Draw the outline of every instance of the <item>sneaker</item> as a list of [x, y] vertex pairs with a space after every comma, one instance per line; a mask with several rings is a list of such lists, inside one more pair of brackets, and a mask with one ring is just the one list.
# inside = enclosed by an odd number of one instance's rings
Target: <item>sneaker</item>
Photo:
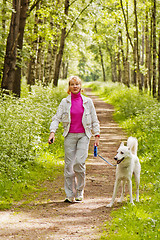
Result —
[[83, 190], [79, 190], [78, 192], [77, 190], [77, 194], [75, 200], [78, 201], [82, 201], [83, 199]]
[[71, 198], [67, 198], [63, 201], [69, 203], [73, 203], [74, 201], [75, 200]]
[[78, 197], [74, 200], [78, 201], [82, 201], [83, 199], [83, 197]]

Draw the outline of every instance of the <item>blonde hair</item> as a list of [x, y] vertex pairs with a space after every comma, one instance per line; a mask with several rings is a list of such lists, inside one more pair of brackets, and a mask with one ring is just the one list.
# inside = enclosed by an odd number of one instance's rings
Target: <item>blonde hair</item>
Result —
[[[71, 80], [77, 80], [80, 84], [81, 87], [82, 85], [82, 80], [77, 76], [71, 76], [69, 79], [68, 84], [68, 88], [67, 93], [70, 94], [71, 93], [70, 88], [70, 84]], [[83, 92], [82, 88], [80, 91]]]

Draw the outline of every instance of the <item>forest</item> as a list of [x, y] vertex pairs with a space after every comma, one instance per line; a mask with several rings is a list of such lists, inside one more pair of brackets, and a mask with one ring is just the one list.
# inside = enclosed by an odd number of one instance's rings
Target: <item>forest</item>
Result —
[[[67, 86], [68, 78], [72, 75], [78, 75], [83, 81], [84, 88], [90, 88], [92, 92], [104, 101], [114, 106], [115, 111], [113, 115], [114, 120], [123, 130], [127, 136], [135, 136], [138, 140], [138, 154], [142, 167], [140, 189], [140, 202], [132, 206], [127, 202], [108, 211], [104, 206], [103, 214], [106, 218], [106, 222], [101, 223], [100, 235], [98, 239], [134, 239], [138, 240], [159, 239], [160, 235], [160, 226], [159, 222], [160, 178], [160, 150], [159, 146], [160, 138], [160, 0], [154, 0], [143, 1], [139, 0], [56, 0], [52, 1], [48, 0], [0, 0], [0, 34], [0, 161], [0, 231], [5, 231], [2, 226], [6, 226], [3, 216], [7, 213], [9, 217], [8, 222], [8, 232], [4, 232], [3, 239], [10, 239], [15, 233], [15, 239], [29, 239], [24, 229], [13, 232], [12, 226], [15, 217], [21, 213], [34, 211], [34, 220], [39, 217], [42, 221], [49, 222], [51, 218], [55, 220], [62, 208], [59, 202], [54, 209], [52, 199], [56, 196], [63, 198], [63, 187], [58, 187], [63, 176], [64, 161], [63, 130], [61, 123], [56, 133], [56, 140], [54, 144], [48, 146], [49, 127], [51, 120], [63, 98], [67, 96]], [[42, 233], [37, 230], [43, 228], [42, 222], [33, 234], [30, 230], [30, 238], [38, 239]], [[45, 213], [52, 214], [48, 217], [43, 217], [39, 207], [44, 208]], [[54, 225], [46, 230], [50, 232], [55, 231]], [[48, 186], [48, 196], [44, 194]], [[19, 219], [19, 224], [23, 223], [23, 219]], [[83, 207], [82, 211], [86, 212], [87, 208]], [[85, 225], [88, 221], [84, 216]], [[90, 232], [95, 228], [92, 226]], [[98, 212], [96, 217], [100, 217]], [[34, 225], [34, 221], [30, 223]]]
[[36, 84], [46, 86], [52, 83], [53, 87], [57, 87], [59, 79], [66, 79], [69, 75], [77, 74], [85, 81], [98, 81], [96, 80], [119, 82], [123, 83], [129, 87], [131, 83], [138, 86], [139, 90], [147, 92], [159, 99], [160, 97], [160, 31], [159, 27], [160, 21], [160, 1], [152, 0], [146, 2], [142, 1], [132, 0], [107, 1], [103, 0], [68, 0], [42, 1], [14, 0], [12, 3], [5, 0], [0, 2], [1, 8], [1, 26], [0, 53], [1, 89], [4, 91], [10, 91], [19, 97], [21, 93], [21, 82], [24, 77], [29, 88]]

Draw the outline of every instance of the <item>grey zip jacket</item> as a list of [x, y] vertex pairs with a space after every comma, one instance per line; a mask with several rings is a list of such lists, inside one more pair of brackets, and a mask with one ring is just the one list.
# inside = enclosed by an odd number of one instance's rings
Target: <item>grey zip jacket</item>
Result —
[[[82, 119], [82, 123], [84, 127], [86, 135], [87, 135], [89, 139], [92, 135], [92, 129], [95, 136], [100, 134], [100, 128], [99, 123], [94, 105], [92, 99], [89, 98], [84, 96], [85, 95], [80, 95], [82, 96], [84, 111]], [[63, 135], [65, 137], [66, 137], [68, 133], [70, 128], [71, 118], [70, 114], [71, 102], [71, 95], [70, 95], [63, 99], [62, 100], [59, 106], [55, 115], [53, 116], [52, 121], [50, 127], [50, 132], [54, 132], [55, 133], [58, 127], [60, 122], [62, 122], [64, 130]]]

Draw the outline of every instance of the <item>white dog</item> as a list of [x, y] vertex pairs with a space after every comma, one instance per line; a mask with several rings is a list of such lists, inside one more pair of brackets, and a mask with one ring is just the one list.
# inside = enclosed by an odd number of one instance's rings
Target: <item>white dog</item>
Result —
[[122, 183], [122, 191], [121, 196], [119, 200], [119, 202], [123, 202], [125, 187], [125, 183], [128, 182], [129, 188], [130, 199], [130, 203], [135, 204], [133, 203], [132, 192], [132, 175], [134, 172], [134, 175], [136, 183], [137, 190], [136, 195], [136, 201], [139, 202], [139, 190], [140, 176], [141, 166], [139, 160], [137, 156], [137, 151], [138, 143], [137, 139], [133, 137], [129, 137], [127, 141], [127, 146], [124, 146], [124, 143], [122, 142], [117, 152], [117, 155], [113, 158], [117, 161], [116, 174], [116, 180], [115, 182], [113, 194], [111, 202], [105, 207], [112, 207], [113, 203], [114, 203], [118, 188], [120, 183]]

